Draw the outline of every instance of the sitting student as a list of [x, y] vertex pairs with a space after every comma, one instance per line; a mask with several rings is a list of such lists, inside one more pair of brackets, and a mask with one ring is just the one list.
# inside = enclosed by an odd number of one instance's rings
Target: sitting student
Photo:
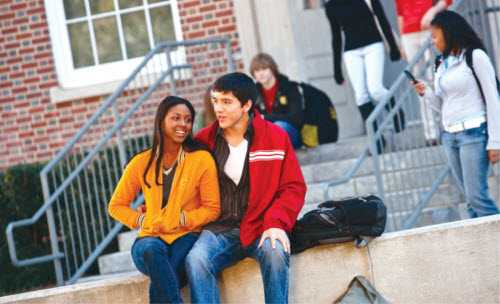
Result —
[[263, 115], [265, 119], [271, 121], [285, 130], [289, 136], [294, 148], [298, 148], [302, 145], [300, 133], [303, 122], [303, 114], [302, 97], [295, 82], [290, 81], [285, 75], [279, 73], [277, 65], [274, 60], [269, 54], [261, 53], [253, 57], [250, 68], [250, 72], [257, 82], [257, 87], [259, 94], [255, 105]]
[[[182, 303], [178, 275], [184, 271], [184, 261], [187, 254], [197, 239], [197, 232], [201, 230], [202, 226], [216, 219], [220, 211], [219, 189], [216, 165], [210, 153], [203, 149], [202, 145], [191, 138], [192, 121], [195, 115], [194, 109], [190, 102], [178, 97], [168, 96], [159, 105], [155, 116], [153, 143], [151, 148], [138, 154], [131, 159], [124, 172], [109, 203], [109, 212], [112, 217], [132, 229], [139, 228], [139, 235], [132, 247], [132, 258], [138, 270], [150, 278], [149, 298], [151, 303]], [[144, 196], [146, 212], [136, 211], [130, 207], [140, 190]]]
[[225, 268], [248, 256], [256, 259], [260, 266], [264, 284], [265, 303], [288, 303], [288, 297], [290, 241], [287, 235], [295, 225], [296, 219], [304, 203], [306, 188], [303, 176], [288, 136], [282, 129], [271, 123], [262, 119], [260, 115], [253, 115], [253, 105], [257, 95], [256, 87], [251, 78], [242, 73], [232, 73], [221, 77], [215, 83], [212, 90], [212, 102], [217, 120], [210, 126], [200, 131], [196, 138], [208, 145], [214, 153], [219, 171], [219, 183], [221, 191], [221, 215], [218, 221], [206, 227], [186, 258], [186, 268], [191, 290], [191, 300], [195, 303], [220, 303], [220, 294], [217, 282], [217, 275]]

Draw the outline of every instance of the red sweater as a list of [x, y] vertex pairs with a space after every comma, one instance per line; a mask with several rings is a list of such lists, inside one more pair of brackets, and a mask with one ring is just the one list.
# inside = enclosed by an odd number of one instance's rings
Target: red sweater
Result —
[[[259, 237], [267, 228], [280, 228], [290, 233], [295, 223], [298, 215], [304, 203], [306, 191], [306, 186], [296, 155], [286, 132], [272, 123], [264, 120], [257, 114], [253, 120], [254, 135], [249, 148], [249, 161], [250, 189], [247, 209], [240, 225], [240, 239], [243, 246], [248, 246]], [[213, 124], [203, 129], [195, 137], [214, 150], [215, 141], [218, 125], [215, 121]]]
[[[403, 18], [403, 27], [402, 32], [403, 34], [410, 33], [418, 32], [422, 31], [421, 26], [421, 20], [425, 14], [433, 5], [433, 0], [396, 0], [397, 15]], [[445, 0], [449, 6], [452, 2], [452, 0]]]
[[278, 91], [279, 82], [277, 79], [274, 85], [274, 86], [266, 90], [263, 86], [262, 88], [262, 92], [265, 106], [267, 114], [271, 114], [273, 111], [273, 105], [276, 98], [277, 91]]

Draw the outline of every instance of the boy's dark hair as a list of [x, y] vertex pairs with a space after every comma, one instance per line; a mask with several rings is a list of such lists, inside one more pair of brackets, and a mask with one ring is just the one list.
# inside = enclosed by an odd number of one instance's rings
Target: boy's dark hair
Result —
[[256, 86], [254, 82], [250, 77], [243, 73], [238, 72], [235, 72], [224, 75], [217, 79], [213, 85], [212, 90], [214, 91], [226, 93], [231, 92], [240, 102], [242, 106], [247, 103], [248, 100], [252, 101], [252, 110], [256, 101], [258, 92]]
[[466, 19], [459, 14], [453, 11], [445, 10], [437, 14], [431, 22], [431, 26], [439, 28], [443, 31], [445, 43], [445, 49], [443, 53], [444, 58], [448, 57], [452, 51], [458, 51], [470, 49], [479, 49], [486, 50], [480, 38], [471, 26], [466, 20]]

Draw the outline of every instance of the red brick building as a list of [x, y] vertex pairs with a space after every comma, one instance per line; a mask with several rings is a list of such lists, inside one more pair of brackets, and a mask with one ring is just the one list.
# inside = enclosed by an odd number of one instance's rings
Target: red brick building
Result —
[[[63, 0], [0, 0], [0, 169], [20, 163], [30, 163], [48, 160], [69, 140], [105, 99], [130, 73], [148, 51], [159, 41], [201, 39], [213, 37], [231, 37], [234, 58], [238, 58], [240, 50], [232, 0], [148, 0], [71, 1]], [[191, 74], [177, 81], [178, 94], [189, 99], [199, 106], [207, 85], [225, 70], [226, 61], [223, 52], [211, 52], [209, 47], [185, 49], [187, 61], [194, 65]], [[153, 110], [143, 114], [145, 123], [151, 124]], [[243, 69], [242, 61], [237, 59], [238, 68]]]

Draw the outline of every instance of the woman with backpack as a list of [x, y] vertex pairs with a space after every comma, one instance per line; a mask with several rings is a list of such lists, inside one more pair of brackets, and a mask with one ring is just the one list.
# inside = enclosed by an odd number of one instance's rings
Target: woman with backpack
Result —
[[494, 68], [479, 37], [463, 17], [453, 11], [443, 11], [438, 13], [431, 23], [431, 29], [432, 41], [435, 47], [441, 54], [436, 61], [434, 89], [422, 81], [416, 81], [414, 85], [417, 92], [432, 109], [440, 113], [443, 127], [442, 141], [453, 175], [466, 198], [468, 206], [468, 211], [471, 217], [477, 217], [498, 214], [499, 210], [489, 193], [488, 184], [488, 176], [490, 165], [496, 163], [500, 158], [500, 125], [498, 118], [500, 114], [500, 101], [495, 76]]

